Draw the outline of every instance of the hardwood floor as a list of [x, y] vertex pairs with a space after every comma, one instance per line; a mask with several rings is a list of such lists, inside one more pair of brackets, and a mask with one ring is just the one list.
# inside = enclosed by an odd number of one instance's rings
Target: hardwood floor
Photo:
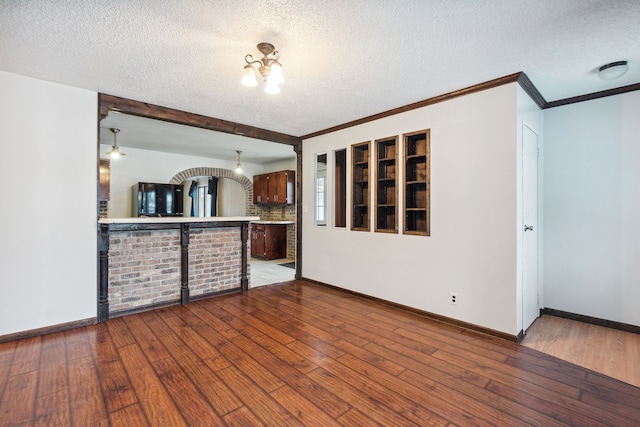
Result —
[[637, 426], [640, 415], [640, 389], [514, 343], [482, 335], [307, 282], [295, 281], [252, 289], [244, 294], [234, 294], [114, 319], [104, 323], [48, 335], [0, 344], [0, 425], [153, 426], [201, 425], [206, 426], [373, 426], [439, 425], [444, 426], [595, 426]]
[[548, 315], [544, 315], [535, 321], [528, 331], [522, 345], [532, 348], [578, 365], [604, 374], [636, 386], [640, 388], [640, 335], [632, 333]]

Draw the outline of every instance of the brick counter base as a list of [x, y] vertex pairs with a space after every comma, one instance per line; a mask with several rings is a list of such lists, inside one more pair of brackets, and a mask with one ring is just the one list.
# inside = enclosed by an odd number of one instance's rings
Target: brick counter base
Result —
[[240, 229], [202, 229], [191, 231], [189, 247], [189, 283], [191, 297], [225, 290], [237, 287], [240, 281], [241, 273], [240, 243], [241, 239]]
[[110, 312], [115, 313], [139, 307], [180, 300], [181, 270], [180, 234], [179, 230], [158, 231], [140, 231], [112, 232], [110, 236], [109, 267], [109, 294]]
[[247, 260], [248, 244], [248, 222], [228, 222], [222, 221], [184, 224], [100, 224], [99, 232], [100, 250], [100, 282], [99, 321], [107, 320], [112, 315], [120, 315], [177, 303], [188, 304], [191, 298], [198, 299], [248, 289], [249, 268]]

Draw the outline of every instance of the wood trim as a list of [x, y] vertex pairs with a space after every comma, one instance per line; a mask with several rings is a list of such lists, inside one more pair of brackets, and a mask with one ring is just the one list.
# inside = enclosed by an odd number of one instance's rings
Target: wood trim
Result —
[[214, 297], [232, 294], [242, 293], [245, 291], [241, 288], [233, 288], [229, 289], [226, 289], [203, 294], [194, 296], [191, 299], [192, 302], [206, 299]]
[[494, 337], [513, 342], [518, 342], [518, 336], [509, 334], [456, 319], [444, 316], [419, 309], [393, 302], [375, 297], [350, 290], [311, 279], [303, 277], [301, 280], [318, 285], [338, 290], [365, 299], [373, 301], [395, 308], [416, 314], [438, 321]]
[[249, 236], [249, 224], [244, 222], [241, 226], [241, 272], [240, 287], [242, 292], [248, 291], [249, 287], [248, 268], [248, 244], [247, 244]]
[[326, 134], [376, 120], [427, 106], [446, 101], [459, 97], [486, 90], [519, 81], [522, 72], [518, 72], [513, 74], [492, 80], [472, 86], [407, 105], [389, 110], [359, 119], [336, 126], [299, 137], [303, 140]]
[[181, 259], [181, 305], [187, 305], [190, 301], [189, 278], [189, 251], [190, 229], [190, 225], [185, 223], [181, 223], [180, 233]]
[[584, 315], [548, 308], [542, 308], [540, 311], [542, 315], [546, 314], [549, 315], [564, 318], [581, 322], [609, 328], [637, 334], [640, 334], [640, 326], [628, 324], [620, 322]]
[[521, 72], [518, 78], [517, 82], [522, 88], [532, 99], [540, 109], [546, 108], [547, 102], [528, 77], [525, 73]]
[[180, 305], [180, 300], [175, 300], [171, 301], [165, 301], [149, 305], [138, 307], [133, 308], [126, 310], [118, 311], [110, 313], [111, 319], [121, 317], [132, 314], [140, 313], [144, 312], [158, 309], [173, 306]]
[[558, 100], [546, 103], [544, 109], [557, 107], [571, 104], [581, 102], [587, 101], [609, 96], [621, 94], [638, 90], [640, 90], [640, 83], [630, 85], [621, 87], [597, 92], [589, 94]]
[[[351, 167], [350, 180], [349, 184], [351, 188], [351, 196], [350, 205], [351, 209], [350, 222], [350, 231], [356, 231], [369, 232], [371, 229], [371, 222], [373, 217], [372, 208], [372, 188], [373, 188], [371, 176], [372, 172], [371, 168], [372, 166], [372, 141], [363, 141], [365, 142], [356, 143], [351, 145]], [[355, 174], [356, 168], [356, 151], [361, 149], [366, 150], [367, 154], [367, 177], [366, 181], [367, 185], [366, 194], [367, 204], [366, 202], [367, 220], [365, 225], [361, 227], [355, 227], [356, 215], [356, 190]], [[364, 203], [360, 203], [360, 205], [364, 205]]]
[[[384, 138], [376, 139], [373, 143], [373, 177], [372, 182], [373, 198], [372, 211], [374, 224], [373, 228], [374, 232], [398, 234], [399, 229], [398, 207], [399, 174], [400, 166], [399, 155], [400, 157], [399, 147], [400, 143], [399, 136], [397, 135]], [[393, 148], [395, 152], [393, 157], [395, 170], [394, 185], [394, 219], [395, 221], [393, 229], [385, 228], [379, 228], [380, 215], [379, 208], [380, 186], [381, 188], [380, 177], [380, 163], [383, 161], [380, 156], [380, 145], [393, 140]], [[385, 159], [389, 159], [388, 155]]]
[[56, 325], [19, 332], [0, 336], [0, 343], [3, 343], [28, 338], [60, 332], [90, 325], [96, 324], [97, 318], [94, 317], [75, 321]]
[[133, 231], [164, 230], [179, 230], [181, 227], [181, 223], [178, 222], [174, 223], [112, 223], [108, 224], [111, 232]]
[[[407, 235], [430, 236], [430, 228], [431, 206], [430, 202], [431, 174], [430, 129], [426, 129], [402, 134], [403, 151], [402, 158], [403, 172], [402, 185], [404, 198], [402, 211], [403, 217], [403, 228], [402, 233]], [[416, 229], [412, 230], [408, 230], [407, 224], [408, 210], [407, 204], [409, 191], [407, 181], [408, 171], [408, 167], [411, 157], [416, 158], [425, 157], [425, 176], [424, 180], [420, 180], [416, 176], [413, 182], [424, 181], [425, 187], [425, 219], [426, 223], [424, 231]], [[409, 155], [409, 146], [408, 142], [412, 136], [422, 135], [423, 133], [425, 137], [425, 151], [424, 155]]]
[[97, 318], [98, 322], [109, 320], [108, 280], [108, 266], [110, 229], [109, 224], [98, 224], [99, 266], [99, 274], [98, 293], [99, 297]]
[[110, 231], [137, 231], [160, 230], [180, 230], [182, 224], [188, 224], [190, 229], [211, 228], [238, 228], [248, 221], [205, 221], [201, 222], [191, 222], [185, 223], [181, 222], [171, 223], [112, 223], [108, 224], [110, 227]]
[[99, 98], [99, 115], [101, 120], [105, 118], [109, 111], [114, 111], [154, 119], [216, 131], [295, 146], [301, 143], [301, 138], [295, 136], [224, 120], [142, 102], [100, 93]]
[[302, 196], [303, 192], [302, 187], [302, 142], [298, 145], [294, 146], [294, 150], [296, 153], [296, 193], [295, 197], [296, 213], [296, 222], [295, 226], [296, 242], [295, 275], [296, 280], [302, 278], [302, 223], [303, 211]]
[[524, 330], [520, 330], [520, 331], [517, 335], [516, 339], [518, 344], [520, 344], [523, 340], [525, 338], [525, 334]]

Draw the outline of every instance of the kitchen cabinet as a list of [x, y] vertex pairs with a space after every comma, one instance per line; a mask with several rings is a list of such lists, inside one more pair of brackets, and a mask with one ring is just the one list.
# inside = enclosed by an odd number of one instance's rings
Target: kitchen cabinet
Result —
[[254, 192], [254, 204], [293, 204], [295, 201], [295, 171], [287, 170], [258, 175], [253, 178]]
[[287, 240], [286, 236], [287, 226], [279, 224], [259, 224], [253, 223], [251, 227], [251, 255], [260, 258], [268, 260], [286, 258], [287, 246]]
[[253, 183], [254, 197], [254, 204], [264, 204], [268, 203], [268, 174], [254, 176]]

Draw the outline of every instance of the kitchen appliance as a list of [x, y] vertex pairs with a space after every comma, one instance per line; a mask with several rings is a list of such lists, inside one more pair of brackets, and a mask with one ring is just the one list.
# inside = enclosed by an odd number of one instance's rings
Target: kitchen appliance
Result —
[[132, 217], [149, 216], [155, 216], [159, 217], [172, 216], [183, 216], [183, 188], [181, 185], [140, 182], [132, 186]]

